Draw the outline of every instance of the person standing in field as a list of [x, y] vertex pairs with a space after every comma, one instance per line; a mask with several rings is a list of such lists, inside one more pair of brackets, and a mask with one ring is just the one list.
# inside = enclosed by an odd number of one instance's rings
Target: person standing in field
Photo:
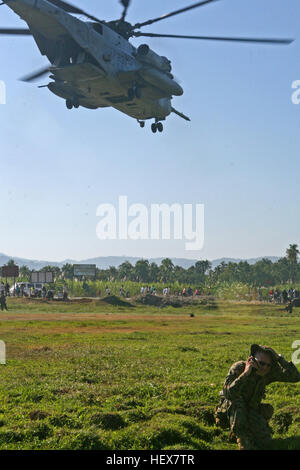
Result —
[[43, 299], [46, 298], [46, 293], [47, 293], [45, 285], [43, 285], [42, 290], [42, 295]]
[[259, 287], [258, 292], [258, 300], [261, 301], [262, 301], [262, 291], [261, 287]]
[[250, 355], [246, 361], [240, 361], [233, 364], [230, 369], [224, 383], [221, 393], [221, 400], [215, 411], [216, 424], [224, 428], [229, 427], [231, 431], [230, 439], [235, 438], [240, 450], [250, 450], [269, 449], [271, 442], [271, 429], [268, 423], [272, 416], [273, 412], [273, 407], [269, 404], [260, 402], [265, 396], [266, 386], [271, 383], [276, 382], [300, 382], [300, 373], [294, 364], [285, 360], [281, 355], [276, 353], [272, 348], [259, 345], [253, 344], [250, 351]]
[[1, 293], [0, 299], [0, 303], [1, 311], [3, 311], [5, 309], [7, 312], [8, 310], [6, 302], [6, 298], [3, 290]]
[[8, 296], [9, 294], [9, 292], [10, 286], [8, 282], [6, 282], [5, 287], [5, 295]]
[[65, 284], [63, 287], [63, 300], [66, 301], [68, 300], [68, 294], [67, 287]]
[[283, 304], [284, 303], [286, 303], [288, 299], [288, 292], [284, 289], [282, 293]]

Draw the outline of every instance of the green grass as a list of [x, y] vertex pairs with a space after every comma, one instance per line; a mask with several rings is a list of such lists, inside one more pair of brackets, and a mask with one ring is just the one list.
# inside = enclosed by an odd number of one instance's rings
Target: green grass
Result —
[[[0, 365], [0, 449], [236, 449], [237, 445], [228, 442], [228, 432], [214, 426], [213, 413], [223, 381], [232, 363], [247, 357], [250, 345], [255, 342], [269, 345], [290, 360], [293, 352], [291, 345], [296, 340], [300, 340], [299, 316], [300, 309], [294, 309], [293, 314], [287, 314], [280, 305], [223, 302], [213, 306], [197, 304], [180, 308], [166, 307], [160, 309], [138, 305], [130, 307], [115, 307], [96, 300], [80, 303], [50, 303], [17, 299], [8, 299], [9, 312], [0, 313], [0, 339], [7, 343], [7, 365]], [[266, 401], [275, 407], [275, 415], [272, 421], [274, 432], [274, 448], [279, 449], [300, 449], [300, 384], [285, 384], [275, 383], [268, 387]]]

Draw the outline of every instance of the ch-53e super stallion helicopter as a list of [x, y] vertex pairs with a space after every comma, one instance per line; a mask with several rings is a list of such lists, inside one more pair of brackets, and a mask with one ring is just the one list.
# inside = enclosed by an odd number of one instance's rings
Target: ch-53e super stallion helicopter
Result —
[[[135, 48], [128, 40], [133, 37], [155, 37], [245, 42], [275, 44], [289, 44], [293, 40], [285, 39], [264, 39], [196, 36], [144, 33], [138, 30], [143, 27], [219, 0], [203, 0], [160, 17], [133, 25], [125, 21], [131, 0], [119, 0], [123, 6], [123, 12], [120, 20], [105, 22], [62, 0], [2, 0], [1, 5], [7, 5], [27, 23], [29, 29], [11, 28], [0, 28], [0, 35], [32, 35], [42, 55], [46, 56], [52, 64], [22, 79], [26, 81], [31, 81], [49, 73], [52, 80], [47, 86], [50, 91], [66, 100], [67, 109], [82, 107], [92, 109], [112, 107], [136, 119], [142, 128], [145, 124], [145, 120], [154, 119], [151, 128], [153, 133], [163, 131], [163, 122], [172, 112], [186, 120], [190, 119], [172, 107], [172, 97], [183, 95], [183, 89], [176, 81], [171, 72], [171, 62], [165, 57], [160, 56], [145, 44]], [[90, 21], [83, 21], [73, 15], [83, 15]]]

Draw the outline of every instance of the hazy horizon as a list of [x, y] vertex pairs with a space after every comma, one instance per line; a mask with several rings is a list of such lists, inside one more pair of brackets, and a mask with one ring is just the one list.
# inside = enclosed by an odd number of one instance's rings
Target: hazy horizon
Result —
[[[5, 256], [12, 259], [16, 258], [21, 259], [26, 259], [34, 261], [41, 261], [41, 262], [45, 261], [61, 263], [65, 261], [71, 260], [76, 261], [85, 261], [90, 259], [103, 258], [127, 258], [150, 259], [160, 259], [165, 257], [140, 257], [132, 255], [108, 255], [94, 256], [86, 258], [64, 258], [60, 259], [38, 258], [29, 258], [22, 256], [18, 256], [4, 253], [0, 253], [0, 256]], [[223, 256], [218, 258], [208, 259], [210, 261], [215, 261], [221, 259], [241, 259], [245, 260], [262, 258], [263, 257], [240, 258], [229, 256]], [[167, 258], [177, 259], [194, 260], [200, 260], [205, 258], [179, 257], [171, 256]], [[274, 255], [264, 255], [263, 258], [280, 258], [284, 256]]]

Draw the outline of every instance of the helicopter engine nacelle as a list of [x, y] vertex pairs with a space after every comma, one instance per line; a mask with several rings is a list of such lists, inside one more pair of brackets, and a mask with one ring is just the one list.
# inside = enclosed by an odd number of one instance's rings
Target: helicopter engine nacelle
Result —
[[171, 65], [171, 61], [166, 58], [167, 57], [160, 56], [150, 49], [150, 48], [147, 44], [143, 44], [138, 47], [137, 54], [137, 59], [162, 71], [168, 73], [170, 73], [172, 69]]

